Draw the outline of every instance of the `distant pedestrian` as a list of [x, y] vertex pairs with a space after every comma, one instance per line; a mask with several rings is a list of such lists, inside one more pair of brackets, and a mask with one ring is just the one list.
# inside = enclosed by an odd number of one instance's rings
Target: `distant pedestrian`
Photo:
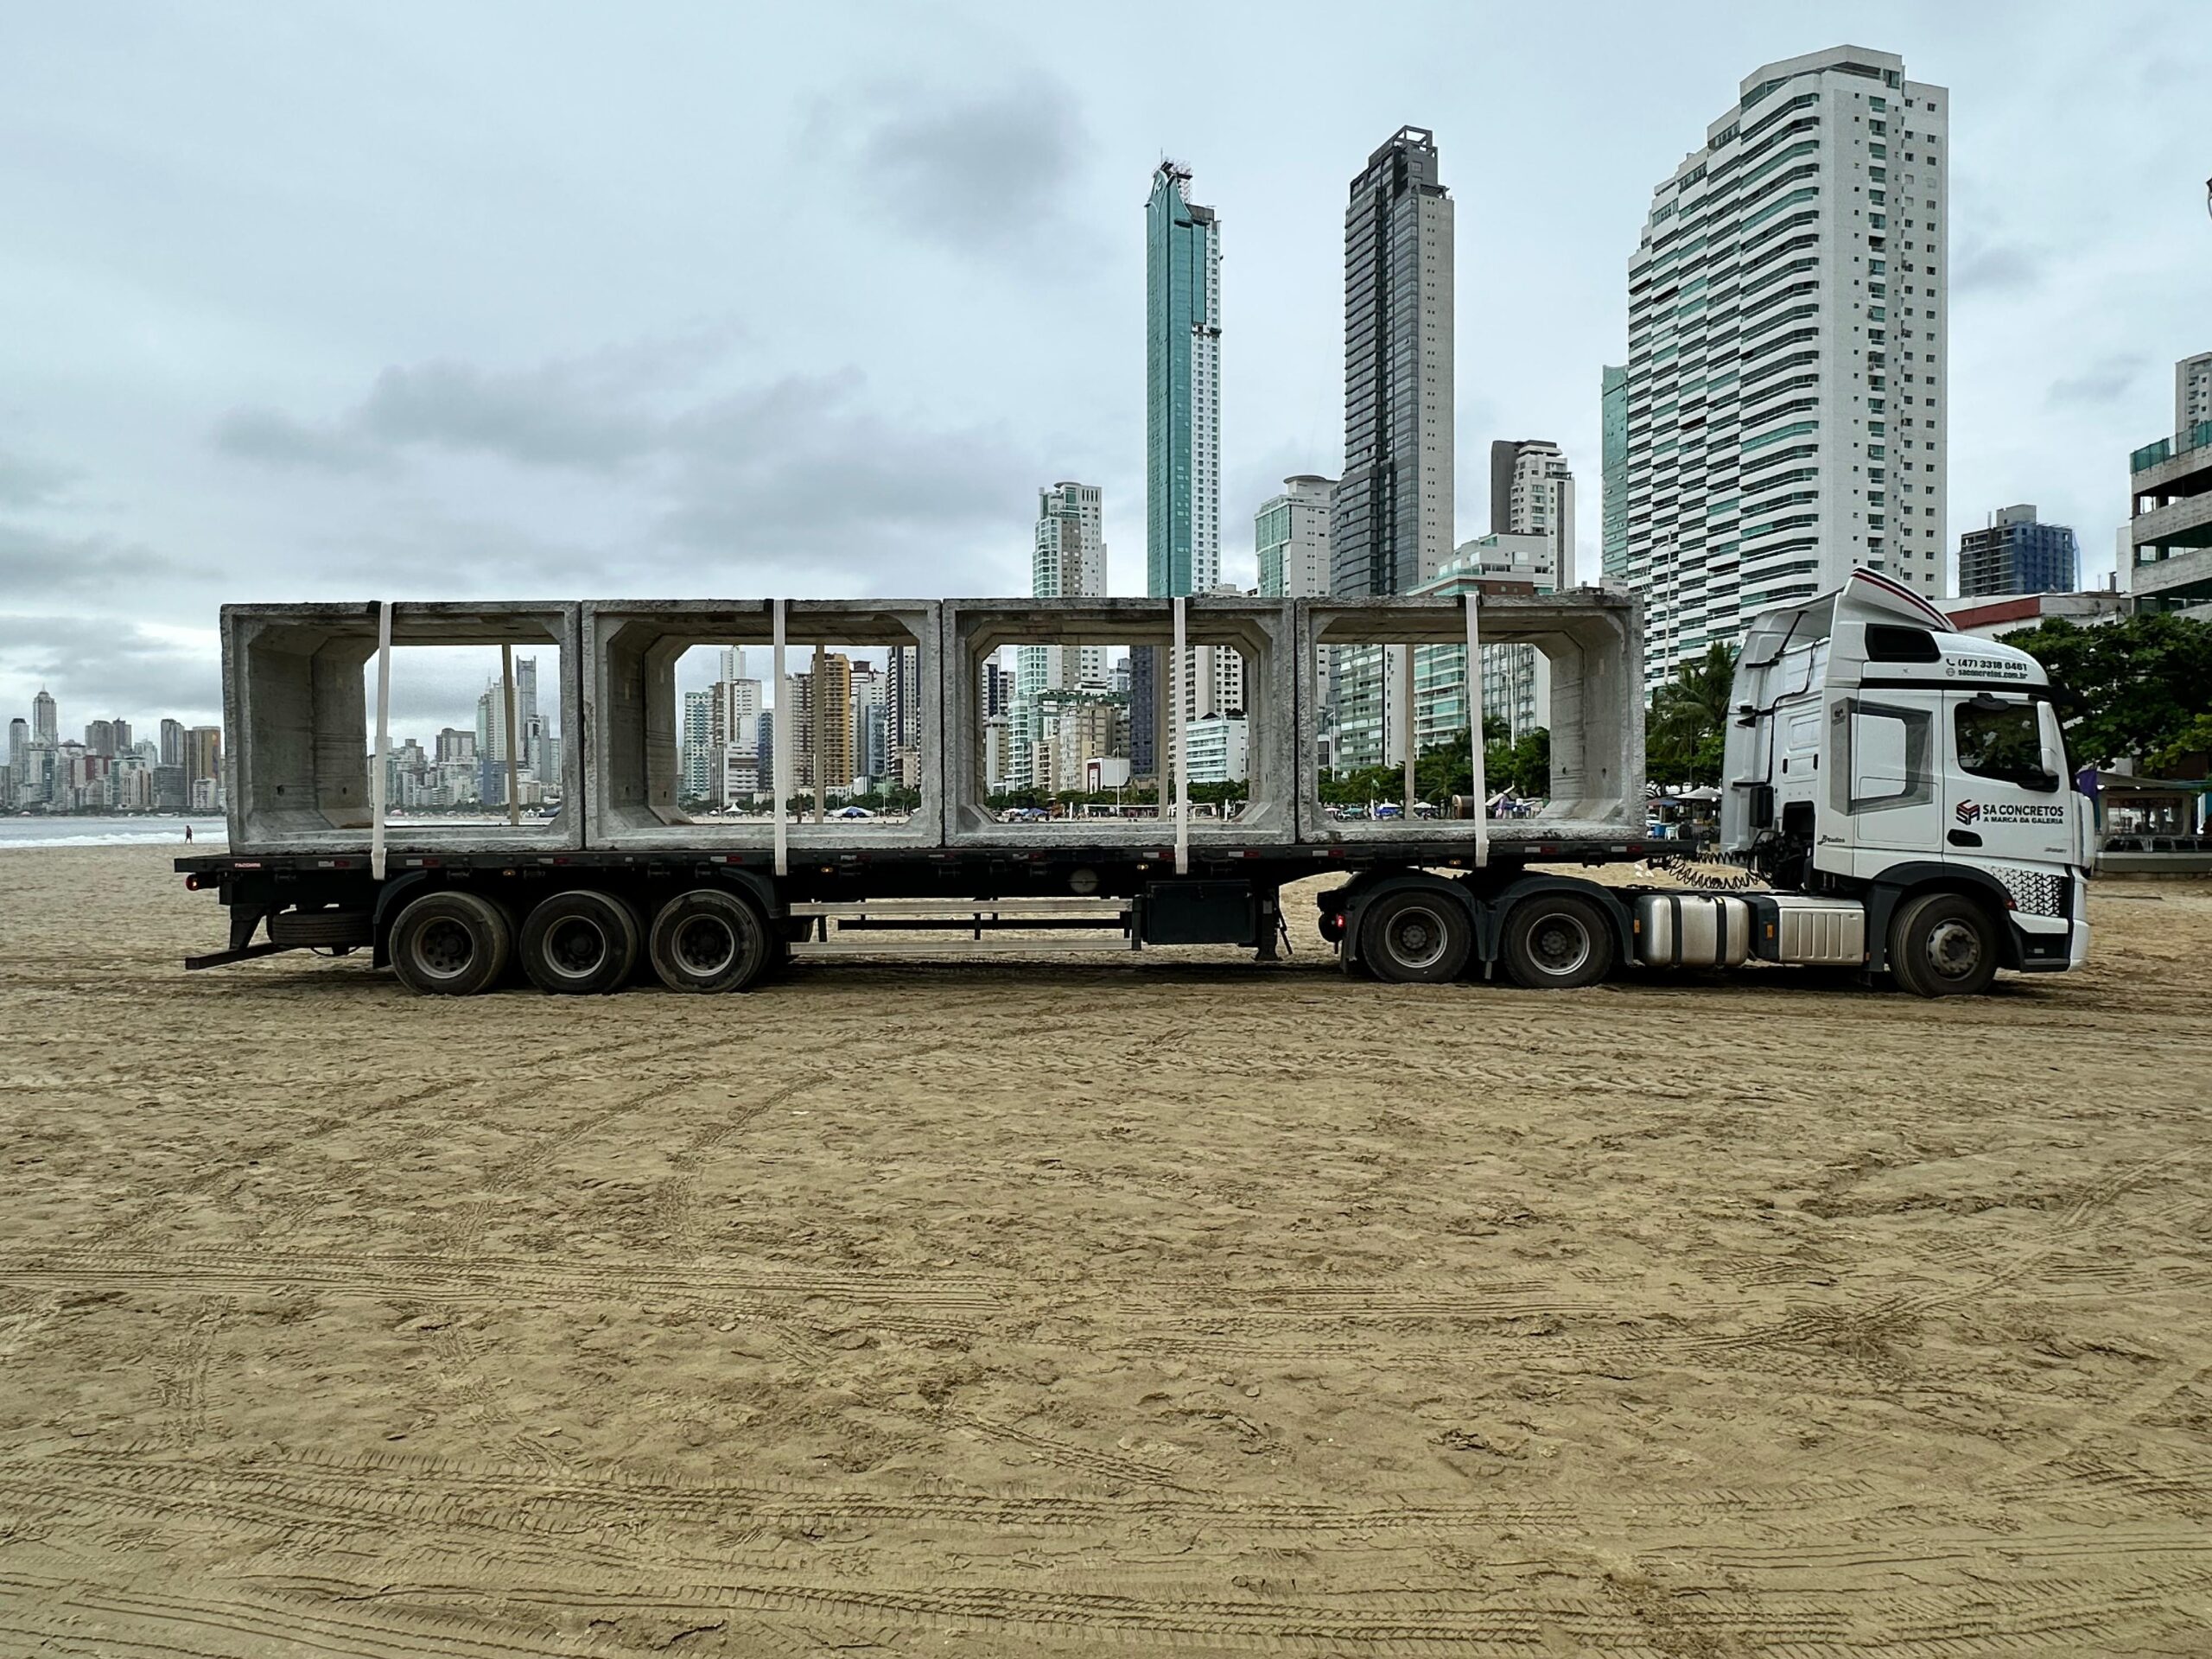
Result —
[[194, 837], [193, 827], [188, 822], [184, 827], [184, 838], [187, 842], [190, 842]]

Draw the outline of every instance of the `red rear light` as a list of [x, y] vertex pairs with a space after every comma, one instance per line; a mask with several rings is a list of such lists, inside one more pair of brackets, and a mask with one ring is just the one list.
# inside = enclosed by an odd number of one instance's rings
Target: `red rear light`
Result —
[[184, 884], [188, 891], [198, 891], [200, 885], [198, 875], [187, 875]]

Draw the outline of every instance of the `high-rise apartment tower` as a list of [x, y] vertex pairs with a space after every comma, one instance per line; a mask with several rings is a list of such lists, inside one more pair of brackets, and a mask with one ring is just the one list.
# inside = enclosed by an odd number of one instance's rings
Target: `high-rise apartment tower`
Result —
[[2176, 365], [2175, 424], [2177, 431], [2185, 430], [2202, 422], [2212, 421], [2212, 351], [2180, 359]]
[[1601, 378], [1602, 447], [1601, 562], [1603, 576], [1609, 582], [1624, 580], [1627, 573], [1627, 483], [1628, 372], [1625, 365], [1604, 365]]
[[1334, 480], [1319, 475], [1301, 474], [1285, 478], [1283, 493], [1265, 501], [1255, 517], [1255, 537], [1259, 594], [1270, 597], [1309, 597], [1326, 594], [1330, 589], [1330, 511]]
[[1948, 92], [1907, 79], [1900, 56], [1844, 45], [1760, 67], [1741, 83], [1739, 99], [1707, 128], [1705, 141], [1659, 185], [1629, 270], [1627, 577], [1646, 601], [1646, 672], [1654, 684], [1715, 642], [1733, 643], [1756, 613], [1838, 585], [1854, 567], [1878, 569], [1930, 596], [1943, 590], [1945, 559]]
[[1964, 597], [2072, 592], [2075, 588], [2079, 565], [2078, 542], [2072, 528], [2038, 522], [2035, 505], [2024, 504], [1997, 510], [1987, 526], [1962, 534], [1959, 545], [1958, 596]]
[[1556, 443], [1543, 440], [1493, 441], [1491, 454], [1491, 531], [1493, 535], [1543, 537], [1552, 543], [1553, 554], [1548, 576], [1560, 589], [1574, 586], [1575, 482], [1563, 453]]

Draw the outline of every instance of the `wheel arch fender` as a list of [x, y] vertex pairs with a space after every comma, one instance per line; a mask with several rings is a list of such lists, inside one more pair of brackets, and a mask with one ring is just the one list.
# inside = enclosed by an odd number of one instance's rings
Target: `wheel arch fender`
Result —
[[1570, 894], [1593, 902], [1609, 920], [1614, 937], [1617, 964], [1631, 964], [1636, 959], [1632, 911], [1617, 892], [1586, 878], [1544, 873], [1529, 873], [1514, 877], [1501, 887], [1483, 891], [1478, 906], [1478, 943], [1483, 961], [1496, 963], [1502, 953], [1505, 918], [1521, 900], [1548, 893]]
[[719, 871], [721, 877], [753, 901], [766, 918], [772, 922], [781, 919], [788, 913], [787, 903], [772, 879], [750, 868], [724, 865]]
[[1868, 970], [1887, 971], [1890, 935], [1897, 911], [1908, 900], [1932, 893], [1950, 893], [1977, 900], [1991, 912], [1997, 923], [2000, 967], [2018, 970], [2023, 960], [2017, 931], [2012, 921], [2012, 893], [1994, 876], [1974, 866], [1920, 861], [1893, 867], [1871, 885], [1866, 895]]
[[385, 882], [377, 893], [372, 912], [372, 966], [380, 969], [390, 965], [389, 941], [391, 926], [404, 905], [431, 887], [436, 873], [424, 868], [404, 873]]
[[1390, 893], [1407, 891], [1425, 891], [1447, 899], [1464, 911], [1472, 933], [1476, 956], [1484, 951], [1484, 924], [1481, 906], [1461, 883], [1416, 870], [1399, 869], [1362, 874], [1344, 892], [1344, 935], [1340, 946], [1346, 962], [1357, 962], [1365, 911], [1375, 902]]

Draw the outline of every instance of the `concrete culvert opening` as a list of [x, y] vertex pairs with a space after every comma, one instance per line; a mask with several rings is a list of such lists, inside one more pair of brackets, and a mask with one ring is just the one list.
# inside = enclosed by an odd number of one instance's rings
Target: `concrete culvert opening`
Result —
[[1292, 833], [1296, 711], [1289, 608], [1280, 603], [1211, 595], [1181, 601], [1183, 653], [1176, 655], [1177, 603], [1165, 599], [1079, 599], [1028, 605], [1011, 601], [948, 600], [944, 607], [944, 657], [954, 666], [946, 695], [948, 841], [956, 845], [1027, 841], [1043, 847], [1164, 844], [1176, 808], [1179, 768], [1193, 841], [1286, 842]]
[[[1484, 812], [1489, 842], [1641, 836], [1643, 829], [1642, 702], [1632, 599], [1585, 590], [1559, 596], [1484, 594], [1315, 601], [1301, 604], [1298, 665], [1303, 738], [1324, 760], [1308, 772], [1299, 805], [1300, 838], [1316, 841], [1476, 840], [1475, 813]], [[1491, 775], [1494, 757], [1529, 753], [1548, 755], [1537, 780]], [[1477, 655], [1470, 675], [1470, 621]]]
[[585, 606], [588, 670], [597, 715], [586, 760], [593, 787], [591, 844], [617, 850], [772, 845], [780, 809], [790, 847], [800, 851], [941, 843], [939, 716], [935, 688], [938, 625], [934, 601], [609, 601]]
[[390, 607], [390, 653], [381, 652], [382, 607], [376, 605], [226, 606], [223, 613], [228, 719], [234, 732], [229, 789], [232, 849], [244, 854], [358, 849], [377, 812], [378, 702], [384, 704], [384, 810], [386, 847], [395, 852], [435, 852], [461, 843], [481, 850], [572, 849], [582, 845], [572, 672], [578, 654], [578, 605], [402, 603]]

